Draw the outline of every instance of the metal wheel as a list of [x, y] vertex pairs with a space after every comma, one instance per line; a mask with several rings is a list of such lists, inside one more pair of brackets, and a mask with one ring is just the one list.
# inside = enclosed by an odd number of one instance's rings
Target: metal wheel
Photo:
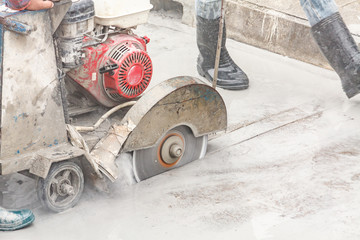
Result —
[[183, 126], [179, 126], [167, 132], [158, 142], [154, 147], [146, 149], [137, 150], [133, 152], [133, 168], [135, 177], [138, 182], [177, 167], [182, 166], [197, 159], [204, 157], [207, 149], [207, 136], [195, 138], [190, 128]]
[[79, 200], [83, 191], [84, 185], [84, 180], [83, 173], [81, 169], [78, 165], [73, 162], [66, 161], [62, 162], [53, 164], [50, 170], [48, 175], [45, 179], [41, 178], [38, 180], [37, 189], [38, 196], [43, 205], [51, 210], [56, 212], [60, 212], [70, 208], [74, 206]]

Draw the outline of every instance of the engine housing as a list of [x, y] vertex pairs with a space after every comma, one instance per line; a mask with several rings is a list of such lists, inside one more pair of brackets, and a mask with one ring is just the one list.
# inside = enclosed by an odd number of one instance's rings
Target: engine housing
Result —
[[66, 75], [76, 82], [84, 89], [88, 92], [100, 103], [105, 106], [110, 107], [114, 106], [127, 99], [131, 99], [136, 97], [143, 93], [150, 83], [153, 71], [152, 62], [146, 51], [146, 44], [149, 40], [145, 37], [142, 38], [135, 35], [121, 34], [115, 34], [108, 37], [105, 42], [97, 45], [84, 48], [85, 57], [83, 60], [83, 65], [68, 72]]

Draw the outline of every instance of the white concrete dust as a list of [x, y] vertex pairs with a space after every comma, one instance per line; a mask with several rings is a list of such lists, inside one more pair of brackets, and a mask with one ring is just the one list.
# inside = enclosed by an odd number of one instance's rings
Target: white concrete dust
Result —
[[0, 190], [1, 194], [0, 202], [0, 206], [12, 209], [27, 208], [34, 208], [39, 206], [37, 199], [37, 195], [35, 191], [36, 187], [36, 183], [34, 180], [24, 176], [20, 174], [11, 174], [13, 175], [0, 176]]
[[132, 154], [130, 153], [122, 153], [116, 160], [117, 165], [120, 170], [119, 178], [117, 179], [117, 183], [118, 181], [120, 185], [126, 186], [130, 186], [136, 183], [136, 182], [133, 171], [132, 158]]
[[18, 216], [15, 214], [11, 212], [7, 211], [3, 208], [0, 207], [0, 218], [2, 222], [2, 223], [11, 222], [17, 220]]

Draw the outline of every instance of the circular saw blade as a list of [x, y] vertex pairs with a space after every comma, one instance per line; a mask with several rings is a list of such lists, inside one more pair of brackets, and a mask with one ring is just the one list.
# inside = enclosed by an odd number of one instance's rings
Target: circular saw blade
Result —
[[[172, 169], [182, 166], [197, 159], [204, 157], [206, 153], [208, 140], [207, 136], [195, 137], [194, 136], [190, 128], [183, 126], [179, 126], [167, 132], [158, 142], [154, 147], [133, 151], [133, 169], [135, 177], [138, 182]], [[175, 149], [181, 148], [181, 156], [170, 163], [161, 156], [164, 155], [164, 148], [167, 148], [169, 140], [174, 143], [183, 142], [183, 143]], [[179, 139], [173, 140], [175, 135]], [[169, 151], [174, 148], [169, 147]]]

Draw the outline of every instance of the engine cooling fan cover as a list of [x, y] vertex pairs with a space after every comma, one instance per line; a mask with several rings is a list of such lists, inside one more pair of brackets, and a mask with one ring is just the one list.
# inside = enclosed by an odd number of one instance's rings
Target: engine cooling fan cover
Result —
[[143, 50], [140, 44], [126, 42], [118, 46], [111, 52], [107, 61], [108, 64], [113, 64], [117, 65], [117, 69], [104, 74], [104, 86], [106, 92], [111, 99], [118, 101], [124, 98], [130, 99], [138, 96], [143, 93], [150, 83], [153, 71], [152, 62], [147, 52]]

